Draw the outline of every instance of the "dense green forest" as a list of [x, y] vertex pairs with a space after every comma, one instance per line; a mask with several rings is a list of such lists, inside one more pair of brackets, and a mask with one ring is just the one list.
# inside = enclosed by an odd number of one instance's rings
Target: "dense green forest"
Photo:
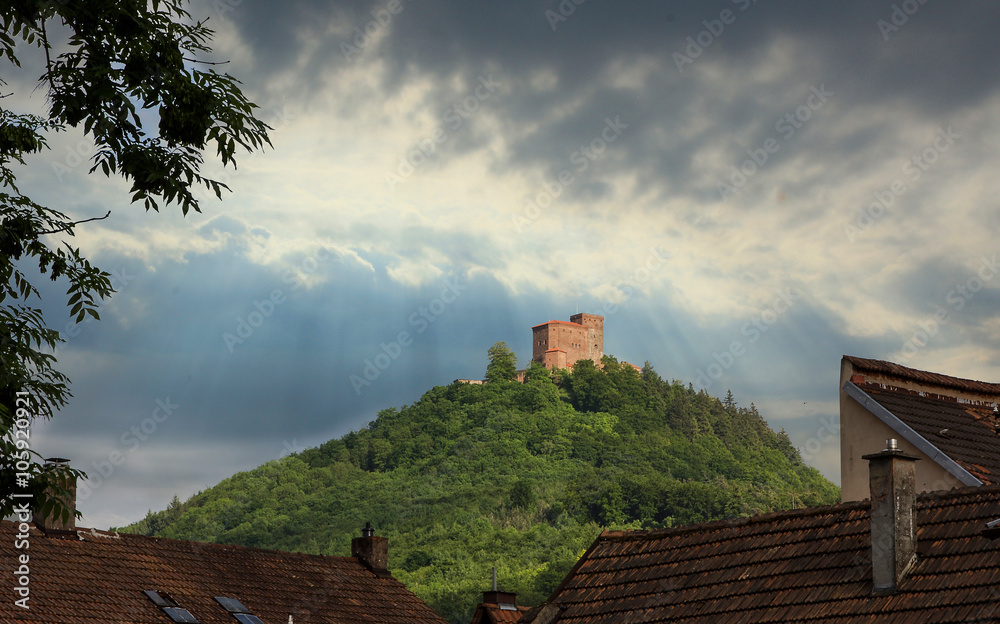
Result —
[[676, 382], [663, 381], [648, 363], [641, 372], [605, 356], [603, 370], [587, 360], [577, 363], [572, 372], [530, 367], [524, 384], [509, 380], [514, 370], [501, 351], [492, 350], [487, 385], [459, 383], [433, 388], [410, 407], [384, 409], [367, 427], [324, 444], [235, 475], [181, 503], [176, 497], [170, 506], [123, 530], [142, 534], [343, 556], [350, 554], [350, 540], [368, 520], [389, 542], [390, 571], [449, 621], [465, 624], [489, 583], [490, 567], [497, 566], [501, 589], [517, 592], [520, 604], [534, 605], [544, 600], [603, 527], [651, 528], [755, 514], [771, 510], [831, 503], [838, 500], [840, 490], [803, 462], [784, 432], [773, 433], [754, 406], [738, 407], [730, 393], [724, 402]]

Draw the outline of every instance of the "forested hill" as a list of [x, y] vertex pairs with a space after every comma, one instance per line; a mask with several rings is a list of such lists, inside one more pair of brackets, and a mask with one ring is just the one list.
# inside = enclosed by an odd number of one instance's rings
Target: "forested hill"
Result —
[[350, 540], [368, 520], [388, 540], [391, 572], [451, 622], [467, 623], [482, 591], [489, 588], [490, 567], [497, 566], [501, 589], [518, 592], [520, 604], [534, 605], [545, 598], [603, 527], [661, 527], [838, 501], [839, 489], [802, 461], [784, 433], [773, 433], [754, 407], [738, 407], [729, 395], [724, 403], [700, 391], [661, 379], [648, 363], [641, 373], [608, 357], [603, 371], [587, 361], [554, 379], [543, 367], [530, 367], [527, 382], [495, 381], [481, 386], [459, 383], [431, 389], [412, 406], [382, 410], [369, 426], [308, 450], [235, 475], [182, 503], [177, 498], [167, 510], [151, 514], [125, 531], [169, 537], [344, 556], [350, 554]]

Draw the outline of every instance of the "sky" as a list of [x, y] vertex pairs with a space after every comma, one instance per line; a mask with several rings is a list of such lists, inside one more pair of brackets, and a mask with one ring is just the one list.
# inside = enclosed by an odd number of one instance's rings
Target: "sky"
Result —
[[[109, 218], [79, 226], [73, 244], [112, 275], [117, 293], [101, 306], [102, 321], [69, 327], [63, 284], [45, 284], [42, 306], [50, 323], [65, 331], [58, 367], [72, 379], [73, 400], [53, 420], [34, 424], [33, 447], [46, 456], [65, 456], [91, 476], [79, 491], [80, 526], [119, 527], [241, 471], [363, 427], [383, 409], [414, 403], [430, 387], [484, 375], [490, 345], [504, 340], [527, 365], [533, 325], [583, 312], [605, 315], [605, 353], [636, 364], [649, 360], [660, 375], [756, 406], [774, 429], [784, 428], [808, 462], [839, 483], [838, 384], [841, 355], [877, 358], [966, 378], [1000, 382], [1000, 209], [1000, 38], [1000, 5], [987, 2], [640, 1], [544, 0], [499, 2], [414, 0], [329, 1], [198, 0], [189, 9], [216, 30], [211, 61], [224, 61], [272, 128], [273, 149], [238, 157], [238, 170], [205, 167], [233, 188], [221, 202], [206, 196], [202, 213], [183, 216], [175, 206], [149, 213], [130, 203], [125, 182], [86, 173], [94, 147], [81, 133], [61, 133], [17, 175], [26, 194], [79, 220], [112, 213]], [[24, 70], [9, 74], [10, 107], [43, 110], [39, 59], [24, 57]]]

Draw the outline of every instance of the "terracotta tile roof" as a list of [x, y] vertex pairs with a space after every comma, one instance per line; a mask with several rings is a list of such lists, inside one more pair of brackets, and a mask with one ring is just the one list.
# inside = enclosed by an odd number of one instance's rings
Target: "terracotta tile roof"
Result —
[[[446, 623], [396, 579], [377, 577], [353, 557], [320, 556], [129, 535], [117, 535], [78, 529], [78, 539], [52, 539], [32, 527], [27, 551], [15, 549], [16, 523], [0, 522], [0, 564], [4, 578], [4, 597], [0, 604], [0, 622], [7, 624], [170, 624], [170, 618], [141, 592], [145, 590], [163, 590], [204, 624], [237, 624], [237, 620], [214, 600], [215, 595], [237, 599], [266, 624], [286, 624], [292, 614], [295, 624], [321, 623]], [[29, 610], [15, 606], [10, 581], [18, 554], [29, 554]]]
[[604, 531], [546, 603], [532, 610], [522, 622], [605, 623], [673, 622], [686, 624], [815, 623], [857, 624], [878, 622], [886, 624], [996, 622], [1000, 617], [1000, 544], [979, 535], [986, 522], [1000, 517], [1000, 486], [988, 486], [919, 495], [917, 506], [917, 561], [894, 594], [873, 596], [868, 500], [776, 513], [751, 518], [655, 531]]
[[903, 389], [887, 387], [874, 383], [866, 383], [860, 386], [863, 391], [977, 478], [986, 483], [1000, 483], [1000, 422], [991, 405], [958, 401], [948, 397], [925, 395]]
[[845, 355], [844, 359], [851, 362], [855, 371], [865, 373], [875, 373], [942, 387], [966, 391], [1000, 395], [1000, 384], [959, 378], [932, 372], [918, 370], [887, 361], [861, 358]]

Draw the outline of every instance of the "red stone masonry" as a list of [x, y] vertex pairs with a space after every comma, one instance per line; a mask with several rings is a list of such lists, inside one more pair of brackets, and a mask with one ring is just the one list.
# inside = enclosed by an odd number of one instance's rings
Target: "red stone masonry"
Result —
[[551, 368], [571, 368], [578, 360], [589, 359], [600, 367], [603, 354], [604, 317], [597, 315], [579, 313], [572, 316], [570, 322], [554, 320], [532, 327], [532, 360]]

